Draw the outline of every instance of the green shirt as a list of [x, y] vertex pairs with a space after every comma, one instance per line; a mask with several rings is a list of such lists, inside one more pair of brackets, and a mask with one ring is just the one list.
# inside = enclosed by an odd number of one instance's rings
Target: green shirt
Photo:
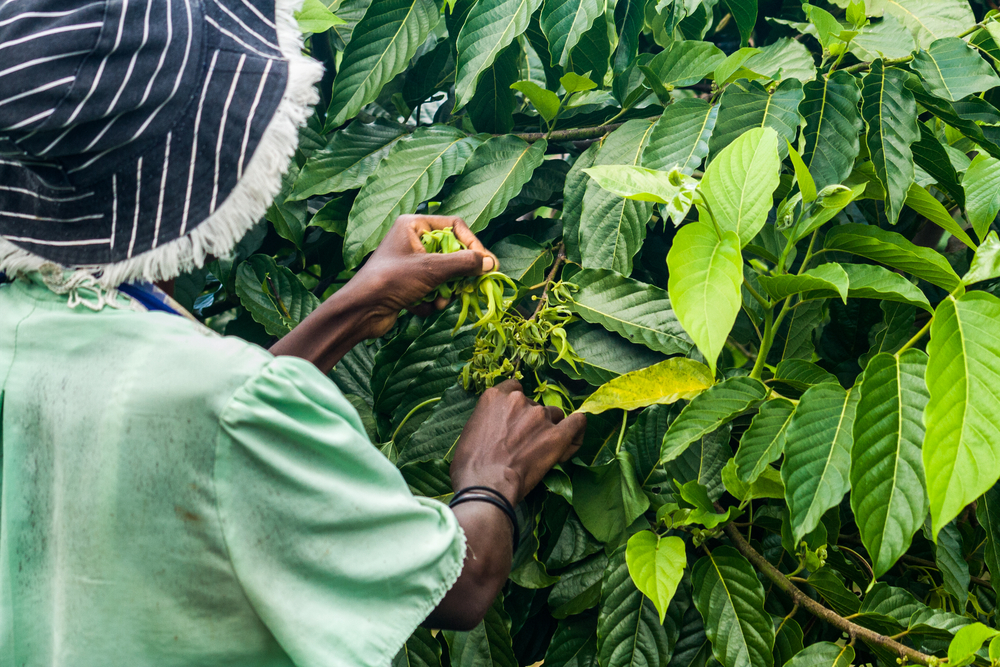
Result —
[[289, 666], [385, 666], [458, 578], [465, 552], [464, 536], [452, 512], [440, 502], [414, 497], [398, 471], [369, 442], [355, 410], [326, 376], [304, 360], [275, 356], [239, 339], [219, 336], [185, 318], [161, 312], [138, 312], [129, 298], [118, 295], [116, 307], [72, 307], [35, 277], [0, 286], [0, 390], [3, 394], [0, 445], [0, 667]]

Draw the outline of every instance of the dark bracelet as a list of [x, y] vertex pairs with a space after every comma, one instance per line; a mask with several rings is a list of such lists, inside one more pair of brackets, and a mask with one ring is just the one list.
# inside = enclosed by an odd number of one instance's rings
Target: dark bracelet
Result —
[[513, 506], [505, 496], [492, 488], [479, 486], [470, 486], [462, 489], [455, 493], [452, 499], [449, 503], [449, 507], [454, 507], [462, 503], [475, 501], [486, 502], [495, 506], [502, 510], [511, 523], [513, 540], [513, 552], [517, 551], [520, 541], [520, 526]]

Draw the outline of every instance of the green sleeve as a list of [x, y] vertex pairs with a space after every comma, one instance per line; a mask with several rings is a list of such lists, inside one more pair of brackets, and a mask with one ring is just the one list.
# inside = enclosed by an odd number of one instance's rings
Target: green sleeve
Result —
[[332, 382], [309, 363], [292, 357], [278, 357], [236, 392], [222, 415], [215, 472], [221, 518], [231, 562], [251, 604], [288, 654], [300, 667], [387, 666], [411, 633], [437, 605], [460, 574], [465, 552], [465, 537], [453, 513], [440, 502], [413, 496], [397, 469], [367, 440], [356, 412]]

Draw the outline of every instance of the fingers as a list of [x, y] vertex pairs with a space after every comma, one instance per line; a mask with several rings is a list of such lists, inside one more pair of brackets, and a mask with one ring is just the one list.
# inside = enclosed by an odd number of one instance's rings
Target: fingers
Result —
[[554, 424], [558, 424], [563, 420], [565, 416], [562, 410], [555, 406], [546, 406], [545, 409], [551, 422]]
[[571, 414], [555, 426], [559, 435], [572, 445], [577, 447], [582, 444], [586, 428], [586, 418], [585, 414], [576, 412]]
[[[415, 215], [405, 215], [398, 218], [396, 223], [408, 224], [416, 232], [418, 237], [422, 232], [437, 229], [444, 229], [450, 227], [455, 235], [468, 249], [479, 252], [485, 257], [491, 258], [492, 262], [483, 261], [480, 274], [499, 269], [499, 263], [495, 255], [486, 249], [480, 241], [461, 218], [454, 216]], [[477, 273], [464, 275], [479, 275]]]
[[520, 382], [514, 379], [509, 379], [499, 384], [495, 385], [494, 390], [501, 394], [505, 395], [517, 392], [524, 392]]
[[493, 264], [493, 258], [479, 251], [470, 249], [453, 253], [441, 254], [434, 253], [427, 256], [427, 260], [435, 270], [435, 278], [442, 282], [456, 277], [469, 276], [477, 276], [486, 272], [485, 267]]

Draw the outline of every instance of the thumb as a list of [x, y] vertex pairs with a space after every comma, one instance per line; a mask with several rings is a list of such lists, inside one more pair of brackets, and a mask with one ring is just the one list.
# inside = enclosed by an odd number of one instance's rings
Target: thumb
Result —
[[574, 412], [558, 423], [554, 427], [560, 438], [565, 439], [567, 445], [578, 445], [582, 444], [584, 435], [586, 430], [587, 419], [585, 413]]
[[492, 269], [496, 262], [492, 257], [476, 250], [463, 250], [458, 252], [444, 254], [434, 253], [429, 256], [435, 271], [435, 277], [441, 282], [457, 277], [468, 276], [478, 276]]

